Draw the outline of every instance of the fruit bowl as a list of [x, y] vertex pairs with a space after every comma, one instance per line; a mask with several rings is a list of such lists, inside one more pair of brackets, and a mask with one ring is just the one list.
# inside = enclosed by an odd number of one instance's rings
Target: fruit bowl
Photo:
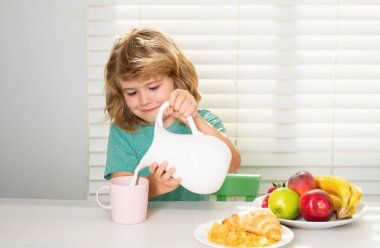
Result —
[[[336, 220], [335, 215], [328, 221], [318, 222], [314, 222], [306, 221], [301, 217], [291, 220], [283, 219], [279, 218], [281, 224], [291, 227], [299, 228], [304, 229], [325, 229], [339, 226], [348, 224], [356, 221], [360, 219], [365, 215], [368, 210], [368, 206], [366, 205], [362, 202], [360, 202], [357, 206], [357, 210], [353, 217], [345, 219], [337, 219]], [[261, 208], [261, 204], [263, 200], [264, 196], [260, 196], [255, 199], [252, 204], [252, 208]]]

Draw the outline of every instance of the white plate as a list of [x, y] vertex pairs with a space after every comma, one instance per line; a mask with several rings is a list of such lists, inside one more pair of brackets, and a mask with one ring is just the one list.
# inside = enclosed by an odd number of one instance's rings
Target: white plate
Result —
[[[355, 214], [354, 214], [352, 218], [342, 219], [339, 220], [335, 218], [335, 214], [334, 216], [331, 220], [322, 222], [315, 222], [305, 221], [302, 217], [292, 220], [283, 219], [279, 218], [281, 224], [291, 227], [293, 227], [305, 229], [325, 229], [348, 224], [354, 222], [358, 220], [364, 216], [368, 210], [368, 206], [361, 202], [357, 205], [357, 210]], [[261, 208], [261, 204], [263, 200], [264, 196], [260, 196], [253, 201], [252, 206], [254, 208]]]
[[[210, 242], [208, 239], [208, 230], [210, 230], [215, 220], [199, 225], [194, 231], [194, 235], [197, 240], [202, 243], [211, 247], [221, 248], [225, 248], [230, 246], [225, 246]], [[276, 243], [272, 245], [269, 246], [265, 246], [265, 248], [274, 248], [283, 246], [291, 242], [294, 237], [294, 233], [288, 228], [284, 226], [280, 226], [282, 227], [282, 239]], [[221, 219], [217, 221], [220, 223]]]

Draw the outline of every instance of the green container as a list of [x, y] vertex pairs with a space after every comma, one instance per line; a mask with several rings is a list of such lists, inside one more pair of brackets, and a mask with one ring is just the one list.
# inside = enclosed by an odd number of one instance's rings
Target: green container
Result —
[[216, 192], [211, 195], [217, 195], [217, 201], [226, 201], [227, 196], [245, 196], [247, 202], [253, 201], [257, 196], [259, 190], [261, 179], [261, 175], [249, 174], [228, 174], [226, 177], [224, 182], [221, 188]]

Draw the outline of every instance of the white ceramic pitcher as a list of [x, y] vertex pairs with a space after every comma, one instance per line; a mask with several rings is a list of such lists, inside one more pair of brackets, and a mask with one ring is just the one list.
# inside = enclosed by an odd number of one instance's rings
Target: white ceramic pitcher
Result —
[[173, 167], [177, 168], [173, 178], [182, 177], [181, 185], [190, 191], [200, 194], [210, 194], [215, 192], [220, 188], [223, 183], [229, 167], [232, 156], [230, 150], [226, 144], [214, 136], [202, 134], [197, 128], [191, 116], [188, 117], [188, 122], [193, 134], [175, 134], [168, 131], [163, 127], [163, 112], [170, 105], [167, 100], [160, 108], [156, 118], [154, 138], [151, 146], [140, 162], [135, 172], [135, 179], [137, 176], [137, 172], [155, 162], [159, 164], [167, 160], [168, 164], [167, 170]]

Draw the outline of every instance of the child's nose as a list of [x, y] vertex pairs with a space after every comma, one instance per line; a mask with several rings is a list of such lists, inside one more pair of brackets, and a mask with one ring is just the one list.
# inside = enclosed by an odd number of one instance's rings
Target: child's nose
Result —
[[150, 97], [146, 94], [140, 94], [140, 104], [142, 105], [146, 105], [150, 103], [151, 101]]

